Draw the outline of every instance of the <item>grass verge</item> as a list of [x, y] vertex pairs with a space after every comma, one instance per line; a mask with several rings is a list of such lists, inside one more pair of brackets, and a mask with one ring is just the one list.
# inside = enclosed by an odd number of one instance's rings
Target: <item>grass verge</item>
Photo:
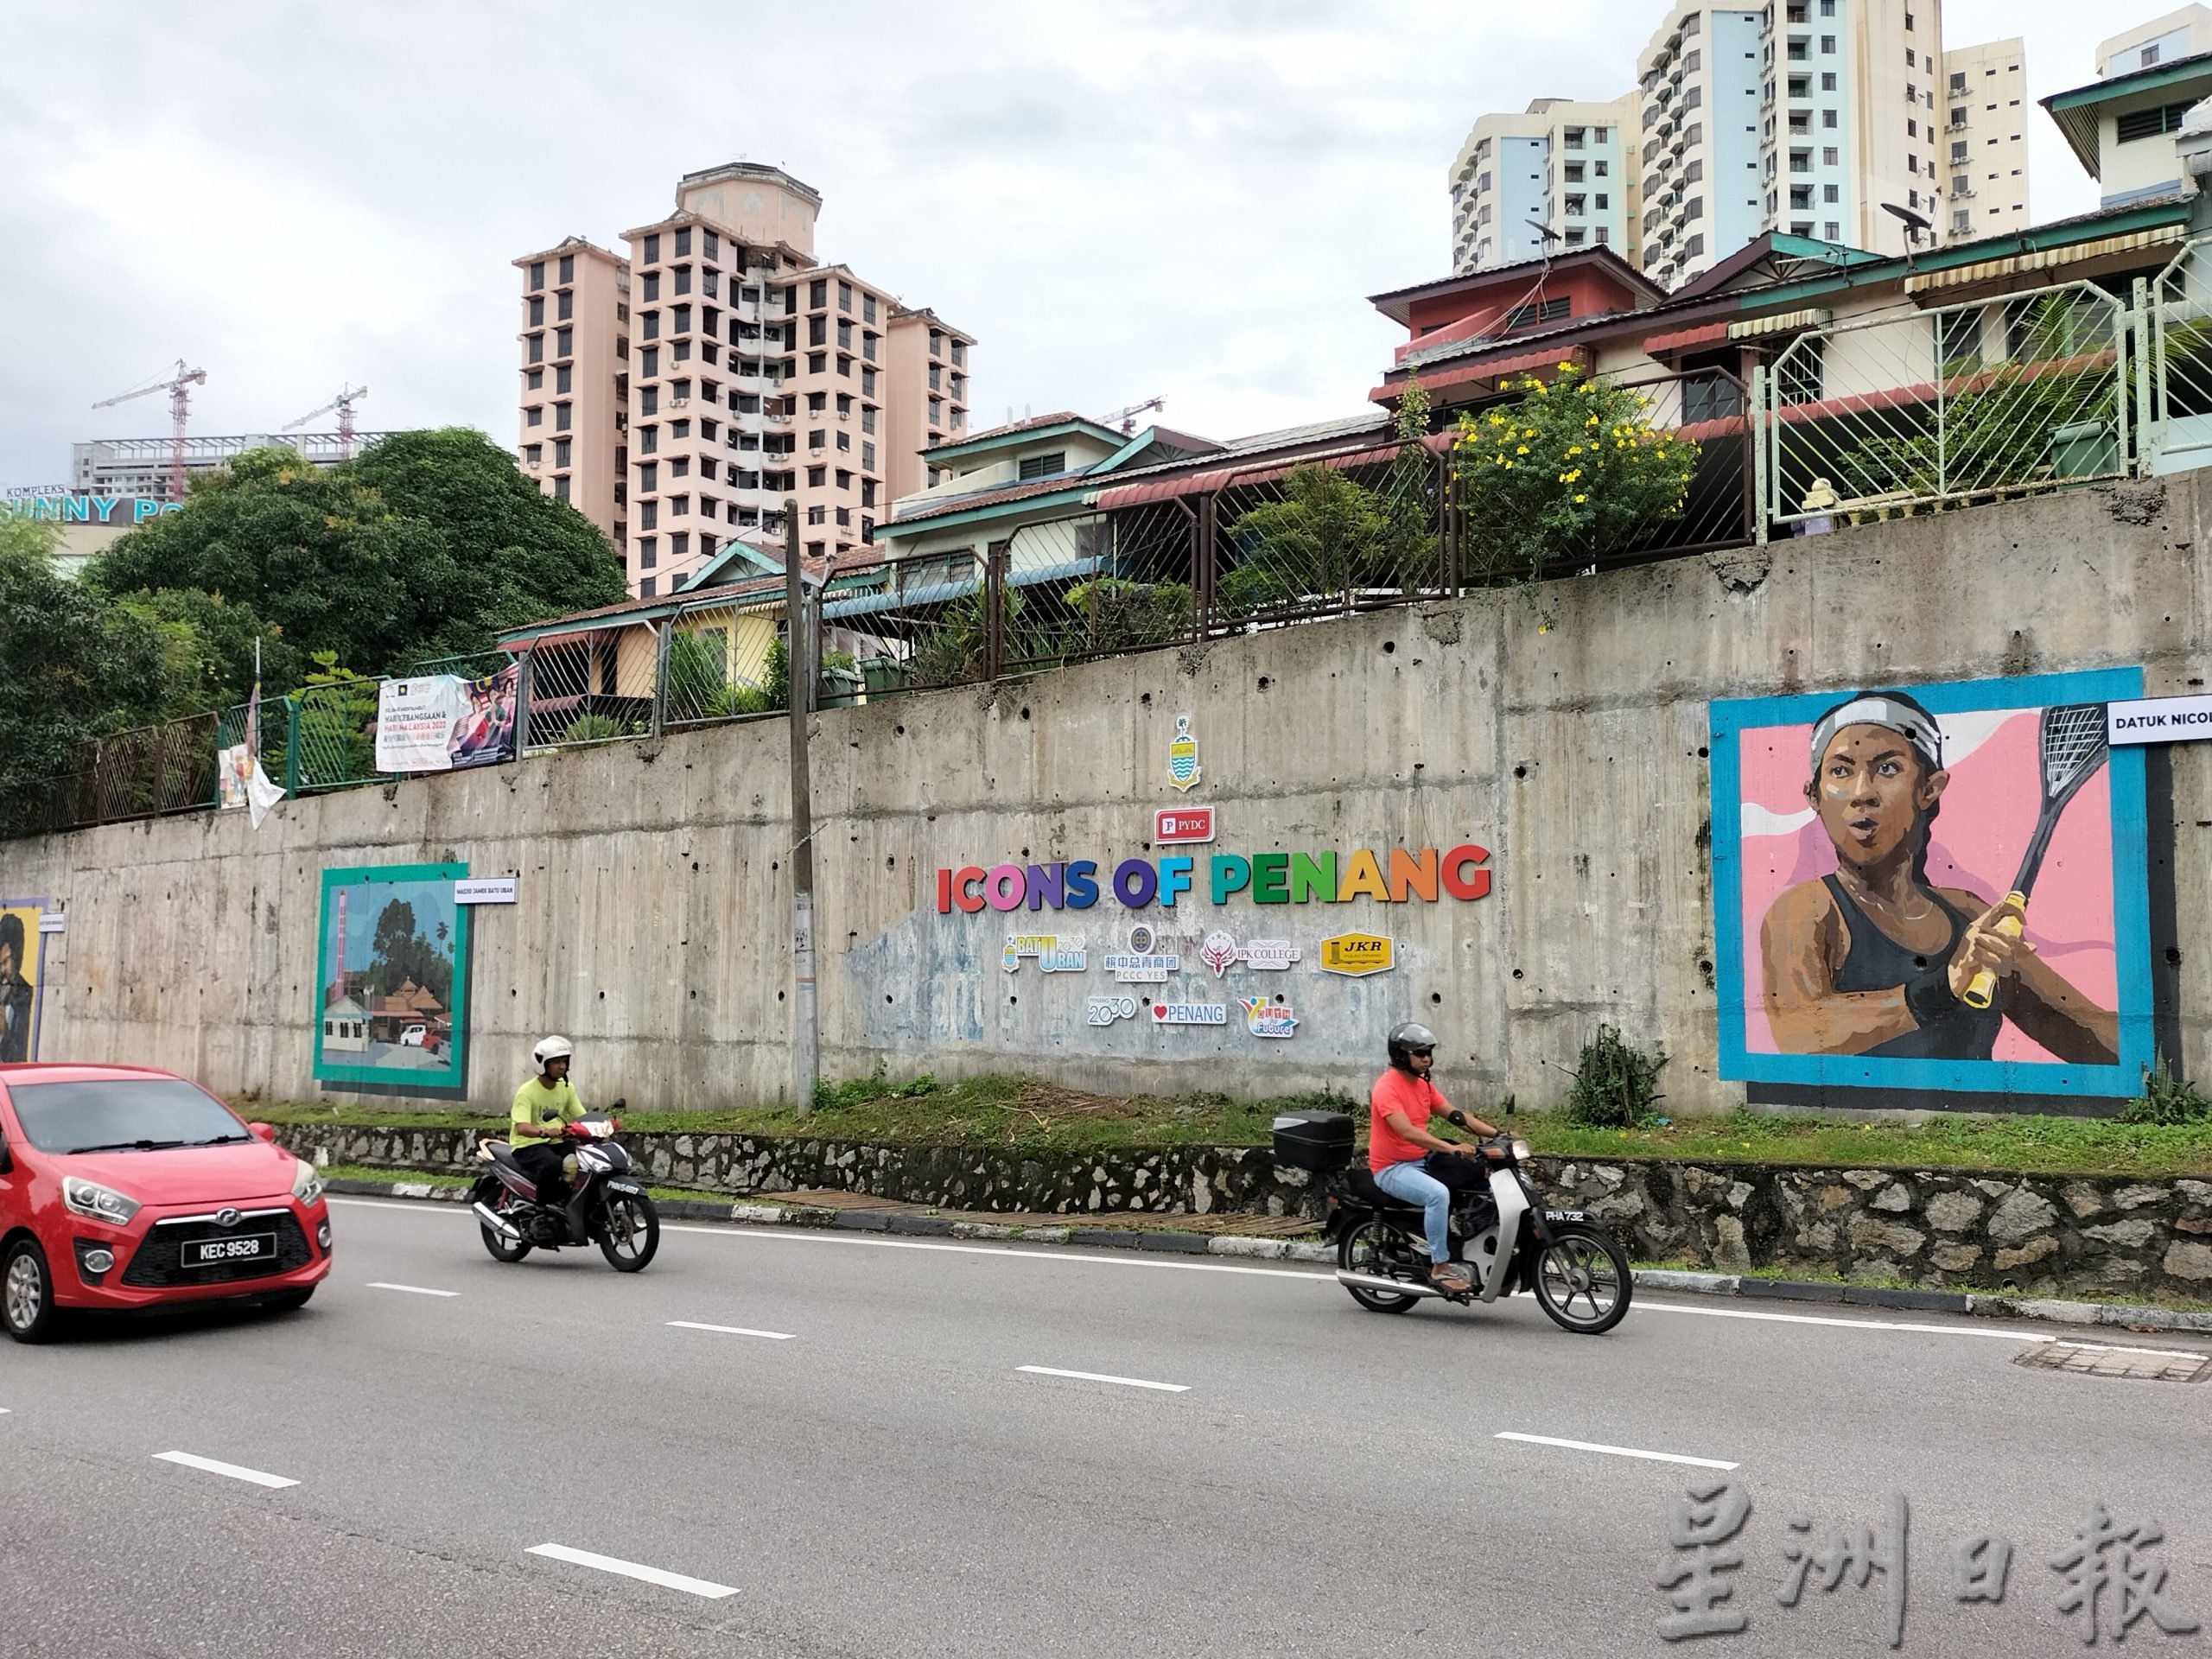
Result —
[[[1662, 1128], [1583, 1128], [1554, 1113], [1522, 1113], [1503, 1120], [1541, 1154], [1562, 1158], [1658, 1159], [1674, 1161], [2212, 1178], [2212, 1122], [2162, 1125], [2034, 1116], [1948, 1116], [1919, 1125], [1862, 1124], [1745, 1114], [1680, 1121]], [[1202, 1145], [1265, 1145], [1273, 1117], [1282, 1109], [1345, 1109], [1363, 1119], [1364, 1107], [1331, 1095], [1239, 1100], [1215, 1094], [1120, 1096], [1090, 1094], [1028, 1078], [995, 1076], [895, 1093], [878, 1078], [839, 1085], [810, 1116], [783, 1108], [621, 1114], [628, 1133], [733, 1133], [892, 1145], [948, 1145], [1043, 1154]], [[471, 1114], [410, 1113], [368, 1104], [298, 1103], [241, 1106], [248, 1116], [289, 1125], [499, 1128], [500, 1120]]]

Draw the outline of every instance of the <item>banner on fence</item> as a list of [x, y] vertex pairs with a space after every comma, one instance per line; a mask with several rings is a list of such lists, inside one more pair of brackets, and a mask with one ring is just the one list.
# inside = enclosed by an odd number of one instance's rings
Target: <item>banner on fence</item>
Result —
[[377, 770], [389, 773], [432, 772], [499, 762], [514, 759], [518, 665], [512, 665], [493, 675], [473, 680], [449, 674], [383, 681], [379, 689], [375, 751]]

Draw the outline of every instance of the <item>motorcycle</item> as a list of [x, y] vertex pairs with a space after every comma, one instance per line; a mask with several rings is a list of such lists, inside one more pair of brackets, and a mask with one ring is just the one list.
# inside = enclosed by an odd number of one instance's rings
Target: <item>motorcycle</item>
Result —
[[[1501, 1135], [1480, 1144], [1487, 1166], [1487, 1183], [1470, 1192], [1454, 1192], [1451, 1237], [1452, 1257], [1469, 1266], [1471, 1289], [1453, 1294], [1429, 1283], [1422, 1211], [1383, 1193], [1363, 1166], [1354, 1167], [1351, 1118], [1343, 1113], [1303, 1113], [1276, 1117], [1273, 1125], [1276, 1162], [1321, 1175], [1327, 1214], [1325, 1235], [1338, 1247], [1337, 1278], [1361, 1306], [1378, 1313], [1403, 1313], [1430, 1297], [1469, 1305], [1529, 1290], [1553, 1322], [1573, 1333], [1596, 1335], [1611, 1330], [1627, 1314], [1633, 1292], [1630, 1262], [1620, 1245], [1584, 1211], [1544, 1205], [1522, 1172], [1531, 1154], [1527, 1141]], [[1448, 1121], [1465, 1128], [1465, 1115], [1453, 1110]]]
[[565, 1204], [541, 1203], [536, 1183], [519, 1166], [508, 1142], [490, 1136], [480, 1139], [477, 1158], [485, 1166], [468, 1195], [486, 1249], [498, 1262], [519, 1262], [537, 1248], [554, 1250], [596, 1242], [607, 1262], [619, 1272], [639, 1272], [657, 1253], [660, 1227], [656, 1206], [642, 1185], [632, 1179], [632, 1160], [613, 1139], [620, 1124], [604, 1114], [589, 1114], [564, 1127], [563, 1139], [573, 1149], [563, 1166], [571, 1188]]

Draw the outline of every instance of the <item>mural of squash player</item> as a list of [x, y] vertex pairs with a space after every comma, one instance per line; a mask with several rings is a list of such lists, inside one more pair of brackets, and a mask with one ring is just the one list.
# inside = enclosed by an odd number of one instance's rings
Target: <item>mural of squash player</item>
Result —
[[1998, 897], [1930, 884], [1925, 868], [1931, 831], [1949, 781], [1937, 721], [1910, 696], [1891, 692], [1859, 694], [1830, 709], [1815, 723], [1805, 795], [1837, 854], [1834, 873], [1783, 889], [1769, 906], [1760, 929], [1764, 1007], [1781, 1052], [1961, 1060], [1989, 1060], [2005, 1020], [2063, 1063], [2108, 1065], [2119, 1058], [2118, 1020], [2043, 961], [2020, 933], [2026, 899], [2058, 814], [2104, 757], [2102, 705], [2045, 710], [2041, 738], [2044, 810], [2012, 893]]

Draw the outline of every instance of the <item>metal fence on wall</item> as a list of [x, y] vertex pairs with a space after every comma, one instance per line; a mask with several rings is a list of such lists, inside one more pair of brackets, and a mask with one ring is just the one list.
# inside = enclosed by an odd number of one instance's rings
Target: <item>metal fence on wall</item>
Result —
[[2069, 283], [2001, 298], [1898, 313], [1804, 329], [1765, 368], [1758, 405], [1765, 441], [1762, 458], [1767, 521], [1778, 525], [1819, 518], [1854, 524], [2127, 475], [2132, 471], [2131, 309], [2124, 299], [2088, 283]]

